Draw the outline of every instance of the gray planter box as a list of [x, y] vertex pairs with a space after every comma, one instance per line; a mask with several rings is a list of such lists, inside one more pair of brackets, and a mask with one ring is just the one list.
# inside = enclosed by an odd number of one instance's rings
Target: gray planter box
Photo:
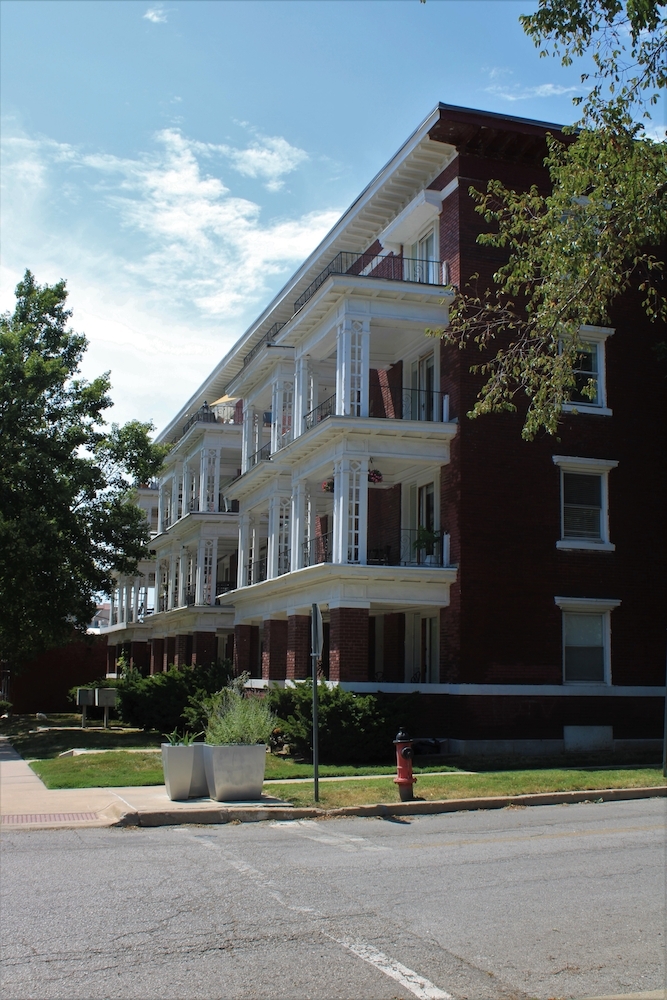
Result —
[[209, 797], [217, 801], [259, 800], [261, 796], [266, 760], [266, 744], [244, 745], [219, 745], [203, 744], [204, 758]]
[[208, 796], [208, 787], [204, 765], [203, 743], [195, 743], [188, 746], [162, 744], [162, 757], [166, 789], [168, 796], [171, 800], [183, 800]]

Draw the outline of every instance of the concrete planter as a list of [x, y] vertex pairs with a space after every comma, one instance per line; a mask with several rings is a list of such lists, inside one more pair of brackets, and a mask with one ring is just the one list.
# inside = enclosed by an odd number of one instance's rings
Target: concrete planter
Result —
[[265, 772], [266, 744], [244, 745], [221, 745], [203, 744], [205, 769], [209, 796], [216, 801], [251, 801], [260, 799]]
[[183, 800], [208, 796], [208, 787], [204, 764], [203, 743], [194, 743], [189, 746], [162, 744], [162, 757], [166, 789], [170, 800]]

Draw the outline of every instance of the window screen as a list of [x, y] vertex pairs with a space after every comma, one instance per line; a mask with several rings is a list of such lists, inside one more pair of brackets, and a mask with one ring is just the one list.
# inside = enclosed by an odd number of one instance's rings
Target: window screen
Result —
[[565, 681], [604, 682], [604, 615], [568, 613], [563, 613], [564, 663]]
[[581, 538], [595, 540], [601, 540], [602, 476], [592, 475], [563, 472], [563, 538]]

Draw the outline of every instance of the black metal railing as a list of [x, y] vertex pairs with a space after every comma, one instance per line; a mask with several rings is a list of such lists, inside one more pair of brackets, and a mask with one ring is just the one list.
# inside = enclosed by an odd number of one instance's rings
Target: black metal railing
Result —
[[410, 388], [403, 388], [401, 414], [402, 418], [422, 421], [441, 422], [448, 416], [444, 411], [445, 395], [439, 391]]
[[267, 442], [264, 446], [250, 456], [248, 462], [249, 469], [253, 467], [260, 462], [270, 460], [271, 456], [271, 443]]
[[184, 598], [184, 602], [185, 606], [190, 607], [195, 605], [196, 599], [196, 591], [191, 589], [185, 591]]
[[192, 415], [184, 425], [182, 429], [182, 437], [188, 431], [191, 426], [198, 422], [213, 423], [217, 422], [217, 417], [214, 411], [209, 406], [207, 402], [204, 403], [196, 413]]
[[304, 567], [325, 563], [332, 563], [333, 541], [333, 530], [324, 534], [316, 536], [303, 544], [303, 563]]
[[336, 401], [336, 396], [334, 394], [307, 413], [304, 417], [305, 429], [309, 429], [328, 417], [335, 413]]
[[294, 313], [304, 306], [331, 274], [351, 274], [378, 279], [407, 281], [437, 285], [441, 283], [441, 264], [436, 261], [414, 259], [391, 255], [384, 256], [372, 253], [364, 253], [360, 255], [356, 252], [342, 251], [337, 255], [306, 289], [294, 304]]
[[267, 561], [266, 557], [262, 557], [255, 560], [251, 560], [246, 566], [247, 582], [248, 586], [267, 580]]
[[228, 581], [218, 581], [216, 585], [215, 605], [220, 605], [220, 598], [236, 589], [236, 582]]
[[447, 564], [449, 556], [448, 549], [448, 536], [444, 533], [428, 531], [421, 529], [402, 529], [395, 543], [379, 547], [367, 547], [367, 565], [381, 565], [428, 566], [439, 567]]
[[276, 322], [271, 327], [253, 347], [250, 351], [244, 358], [242, 364], [244, 368], [257, 354], [265, 345], [270, 344], [286, 324], [283, 322]]

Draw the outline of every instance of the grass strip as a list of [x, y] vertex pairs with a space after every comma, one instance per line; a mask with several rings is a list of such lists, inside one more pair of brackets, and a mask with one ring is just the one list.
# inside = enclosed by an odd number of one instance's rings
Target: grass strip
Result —
[[[415, 789], [415, 796], [427, 800], [437, 800], [515, 795], [545, 792], [664, 786], [665, 780], [660, 769], [647, 768], [627, 770], [580, 771], [561, 769], [495, 772], [470, 775], [461, 774], [444, 777], [425, 774], [419, 776]], [[320, 785], [320, 806], [327, 808], [398, 801], [398, 792], [391, 777], [351, 782], [330, 782]], [[296, 806], [309, 806], [314, 804], [311, 784], [281, 785], [275, 792]]]
[[96, 787], [112, 787], [161, 785], [164, 781], [161, 758], [159, 754], [151, 753], [129, 753], [125, 751], [113, 751], [108, 753], [32, 761], [31, 766], [44, 783], [48, 789], [66, 789]]

